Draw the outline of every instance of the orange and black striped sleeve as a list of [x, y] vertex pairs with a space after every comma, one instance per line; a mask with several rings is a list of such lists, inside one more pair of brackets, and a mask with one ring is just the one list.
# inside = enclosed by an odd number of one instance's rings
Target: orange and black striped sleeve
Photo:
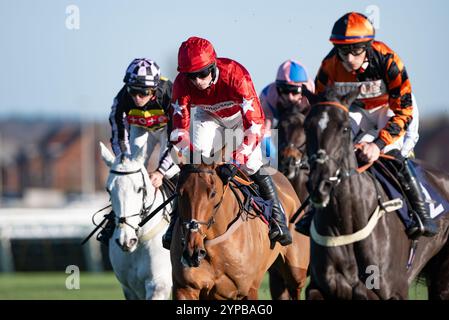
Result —
[[373, 47], [383, 56], [382, 58], [385, 75], [384, 76], [386, 83], [389, 96], [389, 108], [394, 112], [394, 116], [391, 117], [384, 128], [380, 131], [379, 136], [374, 142], [378, 145], [380, 149], [395, 142], [399, 138], [404, 135], [408, 127], [412, 120], [413, 105], [412, 104], [412, 91], [410, 82], [405, 67], [398, 55], [382, 43], [376, 43]]
[[332, 60], [335, 53], [333, 49], [325, 58], [322, 62], [322, 63], [315, 79], [315, 93], [317, 94], [321, 94], [325, 92], [327, 86], [332, 82], [330, 78], [330, 71], [329, 69], [332, 63], [330, 60]]

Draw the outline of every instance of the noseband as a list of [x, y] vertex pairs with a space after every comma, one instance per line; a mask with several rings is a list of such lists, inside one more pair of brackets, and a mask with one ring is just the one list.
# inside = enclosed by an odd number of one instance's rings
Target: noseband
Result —
[[[307, 160], [310, 168], [316, 163], [322, 165], [324, 165], [329, 162], [335, 162], [337, 169], [335, 174], [326, 179], [321, 180], [313, 191], [314, 194], [318, 189], [326, 184], [330, 185], [331, 191], [344, 179], [348, 178], [351, 176], [360, 173], [354, 168], [343, 168], [342, 160], [338, 161], [338, 160], [331, 156], [323, 149], [319, 149], [316, 153], [312, 154]], [[332, 106], [349, 113], [349, 108], [339, 103], [330, 101], [328, 102], [321, 102], [316, 104], [315, 106], [321, 105], [322, 106]]]
[[117, 220], [117, 224], [121, 229], [121, 226], [125, 224], [135, 230], [136, 234], [140, 228], [139, 226], [134, 226], [127, 221], [128, 218], [139, 216], [142, 218], [146, 216], [151, 209], [153, 204], [153, 202], [149, 207], [145, 207], [145, 201], [147, 194], [147, 187], [145, 181], [145, 177], [143, 172], [141, 168], [137, 170], [133, 171], [122, 171], [110, 170], [110, 173], [118, 175], [129, 175], [139, 173], [141, 173], [143, 182], [143, 187], [138, 190], [142, 190], [142, 206], [140, 212], [136, 214], [128, 215], [130, 216], [115, 217]]
[[[204, 239], [207, 235], [201, 230], [200, 226], [205, 225], [207, 231], [215, 222], [215, 216], [223, 201], [224, 196], [227, 190], [228, 184], [226, 184], [223, 191], [220, 201], [214, 206], [212, 216], [206, 221], [199, 221], [195, 219], [191, 219], [188, 221], [184, 221], [180, 216], [180, 220], [185, 229], [191, 232], [198, 232]], [[212, 174], [210, 175], [216, 174], [215, 170], [201, 168], [195, 167], [191, 165], [186, 165], [182, 172], [183, 173], [194, 173], [198, 174], [201, 173]]]

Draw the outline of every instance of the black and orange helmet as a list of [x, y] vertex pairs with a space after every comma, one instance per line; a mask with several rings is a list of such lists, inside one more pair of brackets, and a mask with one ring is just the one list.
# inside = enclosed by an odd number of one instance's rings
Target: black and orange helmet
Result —
[[333, 27], [331, 36], [330, 41], [335, 45], [348, 45], [368, 42], [373, 40], [375, 36], [375, 30], [372, 24], [366, 16], [362, 14], [354, 12], [351, 12], [346, 14], [336, 21]]

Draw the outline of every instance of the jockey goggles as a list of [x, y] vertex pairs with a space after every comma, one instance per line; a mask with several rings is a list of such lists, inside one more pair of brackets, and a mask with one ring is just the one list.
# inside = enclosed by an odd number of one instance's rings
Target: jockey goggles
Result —
[[140, 96], [148, 96], [152, 94], [154, 94], [154, 89], [152, 88], [141, 87], [127, 86], [127, 90], [130, 95], [133, 96], [139, 95]]
[[291, 94], [295, 95], [300, 94], [302, 93], [302, 89], [301, 86], [276, 86], [277, 90], [280, 95], [284, 94], [286, 95], [291, 93]]
[[214, 65], [209, 65], [211, 66], [208, 66], [199, 71], [190, 73], [186, 73], [187, 77], [192, 80], [194, 80], [197, 78], [203, 79], [207, 77], [211, 73], [213, 66]]
[[351, 54], [354, 56], [358, 56], [362, 54], [367, 50], [368, 46], [367, 44], [362, 44], [364, 45], [337, 45], [336, 48], [339, 54], [343, 55], [341, 56], [346, 56], [350, 54]]

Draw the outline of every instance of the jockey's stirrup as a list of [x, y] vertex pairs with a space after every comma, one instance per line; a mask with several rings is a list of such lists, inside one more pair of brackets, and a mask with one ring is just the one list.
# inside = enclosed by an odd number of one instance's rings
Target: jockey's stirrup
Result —
[[270, 229], [269, 234], [270, 240], [279, 242], [283, 247], [292, 243], [292, 239], [291, 234], [286, 224], [286, 220], [285, 215], [281, 207], [275, 187], [270, 175], [261, 175], [260, 170], [253, 175], [251, 177], [258, 186], [259, 187], [260, 195], [266, 200], [273, 200], [273, 206], [271, 218], [270, 223]]
[[431, 237], [438, 233], [438, 227], [430, 216], [424, 195], [415, 173], [408, 160], [404, 160], [404, 166], [399, 175], [405, 191], [413, 210], [419, 217], [416, 221], [417, 225], [407, 230], [408, 237], [415, 238], [420, 235]]
[[295, 230], [300, 233], [307, 236], [310, 236], [310, 229], [314, 214], [314, 210], [308, 210], [295, 225]]

